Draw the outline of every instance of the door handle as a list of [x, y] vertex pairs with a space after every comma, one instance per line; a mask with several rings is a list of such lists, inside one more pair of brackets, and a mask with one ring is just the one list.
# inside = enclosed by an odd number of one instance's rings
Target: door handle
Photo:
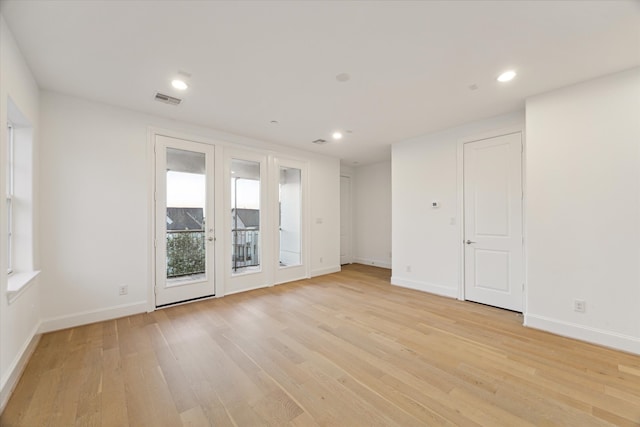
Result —
[[475, 241], [467, 240], [464, 242], [468, 245], [471, 244], [476, 243]]
[[206, 239], [210, 242], [212, 242], [216, 239], [213, 237], [209, 237]]

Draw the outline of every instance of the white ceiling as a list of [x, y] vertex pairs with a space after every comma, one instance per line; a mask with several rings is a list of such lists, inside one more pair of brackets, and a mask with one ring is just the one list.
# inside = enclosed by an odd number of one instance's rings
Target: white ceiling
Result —
[[[640, 2], [636, 0], [576, 1], [318, 1], [113, 1], [3, 0], [1, 11], [42, 88], [202, 125], [228, 132], [341, 157], [346, 164], [364, 164], [388, 158], [391, 143], [462, 123], [523, 108], [526, 97], [594, 77], [640, 65]], [[170, 87], [170, 80], [181, 70], [191, 74], [189, 90], [181, 93]], [[317, 138], [331, 139], [331, 132], [337, 129], [354, 131], [342, 140], [319, 147], [310, 143]], [[184, 98], [184, 103], [176, 107], [153, 101], [155, 91]], [[519, 71], [517, 79], [507, 84], [498, 84], [496, 74], [510, 67]], [[352, 79], [344, 84], [335, 80], [338, 73], [349, 73]]]

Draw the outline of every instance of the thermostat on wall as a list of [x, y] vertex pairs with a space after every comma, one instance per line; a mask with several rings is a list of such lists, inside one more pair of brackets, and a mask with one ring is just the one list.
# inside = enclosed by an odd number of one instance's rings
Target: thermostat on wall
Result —
[[440, 206], [438, 201], [435, 201], [435, 200], [431, 202], [431, 207], [434, 208], [438, 208]]

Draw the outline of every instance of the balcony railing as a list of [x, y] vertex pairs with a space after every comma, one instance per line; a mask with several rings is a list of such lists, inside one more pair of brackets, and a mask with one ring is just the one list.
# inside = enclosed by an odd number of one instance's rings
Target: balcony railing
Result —
[[259, 230], [233, 229], [232, 234], [233, 249], [232, 258], [232, 264], [234, 272], [241, 268], [256, 266], [260, 265], [259, 252]]
[[[204, 230], [167, 230], [167, 239], [166, 243], [167, 253], [167, 278], [176, 278], [198, 274], [205, 273], [206, 255]], [[259, 230], [233, 229], [232, 234], [232, 267], [234, 272], [242, 268], [260, 266], [259, 251]]]

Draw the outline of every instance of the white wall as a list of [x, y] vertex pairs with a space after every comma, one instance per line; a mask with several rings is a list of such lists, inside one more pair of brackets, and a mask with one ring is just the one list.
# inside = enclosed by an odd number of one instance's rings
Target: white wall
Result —
[[[44, 254], [42, 269], [43, 299], [48, 302], [43, 307], [43, 331], [140, 311], [146, 309], [150, 284], [150, 220], [151, 216], [150, 187], [152, 160], [148, 150], [148, 127], [152, 126], [190, 134], [220, 142], [220, 146], [240, 144], [308, 161], [310, 170], [311, 224], [311, 275], [339, 270], [339, 160], [268, 144], [195, 126], [49, 92], [43, 92], [42, 97], [41, 202], [44, 215], [42, 219], [42, 250]], [[130, 286], [128, 295], [119, 297], [117, 289], [122, 283]], [[322, 224], [316, 224], [314, 218], [322, 218]]]
[[[457, 172], [458, 145], [460, 141], [502, 129], [523, 126], [524, 112], [519, 112], [467, 124], [463, 126], [397, 143], [392, 146], [392, 284], [398, 285], [452, 297], [458, 297], [461, 278], [460, 265], [461, 226], [459, 216]], [[433, 200], [439, 201], [440, 207], [436, 209], [430, 208]]]
[[352, 178], [353, 229], [354, 233], [353, 258], [354, 262], [382, 267], [391, 268], [391, 161], [386, 161], [355, 168]]
[[311, 277], [340, 271], [340, 160], [317, 156], [309, 165], [309, 183], [311, 211], [310, 215], [311, 227]]
[[[601, 78], [531, 98], [527, 102], [527, 203], [526, 207], [528, 267], [526, 325], [635, 352], [640, 352], [640, 68]], [[573, 309], [573, 299], [586, 300], [586, 313], [576, 313]]]
[[[0, 197], [0, 233], [3, 244], [0, 245], [0, 412], [6, 402], [10, 389], [14, 384], [20, 371], [23, 357], [35, 340], [40, 317], [39, 284], [38, 278], [16, 299], [10, 305], [7, 298], [7, 269], [6, 238], [7, 220], [5, 198]], [[0, 14], [0, 162], [3, 166], [0, 176], [0, 189], [6, 189], [4, 167], [6, 159], [7, 129], [7, 107], [9, 96], [34, 129], [33, 147], [37, 149], [39, 129], [39, 90], [2, 16]], [[38, 246], [37, 207], [36, 205], [33, 232], [33, 247], [34, 263], [38, 268]], [[34, 187], [34, 196], [37, 200], [38, 188]], [[37, 156], [33, 159], [37, 166]]]

